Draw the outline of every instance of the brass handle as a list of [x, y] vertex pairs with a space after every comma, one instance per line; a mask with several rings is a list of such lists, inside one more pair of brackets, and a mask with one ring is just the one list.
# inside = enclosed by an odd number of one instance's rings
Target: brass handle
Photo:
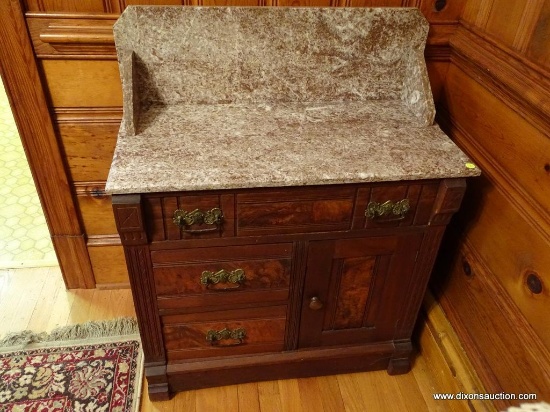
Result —
[[317, 297], [313, 297], [310, 299], [309, 308], [313, 310], [318, 310], [322, 309], [324, 305], [322, 301]]
[[[200, 279], [200, 283], [206, 286], [206, 288], [217, 290], [226, 290], [237, 289], [241, 287], [246, 278], [245, 275], [244, 270], [240, 269], [236, 269], [232, 271], [227, 271], [223, 269], [216, 272], [208, 271], [203, 271]], [[211, 288], [212, 285], [220, 284], [221, 283], [229, 283], [235, 285], [222, 288]]]
[[[180, 227], [183, 232], [192, 233], [200, 233], [214, 231], [218, 230], [223, 220], [223, 214], [220, 208], [214, 208], [205, 212], [198, 209], [188, 212], [184, 210], [178, 209], [174, 212], [173, 219], [174, 224]], [[204, 229], [185, 229], [186, 226], [196, 225], [195, 224], [215, 225], [215, 227]]]
[[389, 200], [383, 203], [374, 202], [370, 202], [367, 206], [365, 212], [365, 216], [371, 219], [393, 215], [397, 217], [391, 221], [398, 220], [403, 220], [410, 209], [409, 199], [404, 199], [396, 202], [393, 202]]
[[[242, 328], [231, 330], [225, 328], [219, 331], [212, 330], [208, 330], [206, 336], [206, 340], [209, 341], [212, 346], [218, 346], [222, 347], [227, 346], [235, 346], [243, 344], [243, 340], [246, 336], [246, 331]], [[237, 341], [227, 344], [220, 344], [219, 342], [222, 340], [227, 340], [230, 339]]]

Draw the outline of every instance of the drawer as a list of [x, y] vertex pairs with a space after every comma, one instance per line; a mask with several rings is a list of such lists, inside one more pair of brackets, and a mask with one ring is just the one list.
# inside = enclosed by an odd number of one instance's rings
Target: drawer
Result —
[[439, 182], [418, 183], [414, 182], [407, 184], [402, 183], [373, 185], [359, 188], [357, 194], [356, 218], [354, 228], [358, 229], [365, 228], [386, 228], [428, 224], [439, 187]]
[[255, 235], [301, 233], [350, 230], [351, 226], [356, 189], [353, 187], [331, 186], [320, 188], [298, 188], [276, 189], [253, 193], [246, 193], [238, 194], [236, 200], [236, 230], [238, 235]]
[[[144, 198], [143, 204], [147, 225], [148, 236], [151, 241], [155, 241], [210, 238], [229, 237], [234, 235], [234, 194], [218, 194], [206, 193], [201, 195], [165, 196], [148, 195]], [[176, 217], [179, 221], [179, 225], [173, 221]]]
[[194, 307], [215, 306], [238, 303], [285, 301], [288, 299], [291, 268], [292, 243], [251, 245], [151, 251], [156, 292], [160, 310]]
[[204, 313], [163, 317], [163, 332], [168, 360], [174, 360], [207, 357], [230, 356], [266, 352], [279, 352], [284, 350], [285, 330], [287, 305], [251, 309], [227, 310]]

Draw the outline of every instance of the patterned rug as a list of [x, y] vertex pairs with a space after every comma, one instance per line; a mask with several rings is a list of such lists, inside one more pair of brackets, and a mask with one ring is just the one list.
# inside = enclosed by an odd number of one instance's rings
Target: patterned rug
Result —
[[[17, 411], [34, 412], [132, 412], [138, 410], [142, 372], [142, 359], [139, 337], [134, 319], [118, 319], [114, 321], [96, 322], [59, 329], [49, 334], [35, 334], [26, 331], [15, 335], [10, 335], [0, 342], [0, 412], [13, 412]], [[25, 349], [18, 349], [15, 345], [25, 345]], [[107, 336], [114, 333], [120, 336]]]

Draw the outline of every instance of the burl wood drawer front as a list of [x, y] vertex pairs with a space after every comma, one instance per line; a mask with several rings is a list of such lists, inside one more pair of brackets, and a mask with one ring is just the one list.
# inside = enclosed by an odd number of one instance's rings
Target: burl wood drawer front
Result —
[[253, 309], [228, 310], [203, 313], [163, 317], [163, 332], [168, 360], [175, 360], [202, 357], [228, 356], [266, 352], [278, 352], [284, 350], [284, 342], [287, 306], [266, 307]]
[[143, 204], [146, 217], [148, 235], [151, 241], [155, 241], [210, 238], [229, 237], [234, 235], [234, 196], [230, 194], [215, 194], [210, 193], [201, 195], [167, 196], [160, 196], [150, 195], [144, 198]]
[[278, 244], [252, 245], [152, 251], [151, 255], [159, 309], [172, 309], [205, 306], [215, 306], [238, 303], [285, 301], [288, 297], [291, 272], [291, 263], [292, 243]]
[[325, 188], [276, 189], [258, 193], [245, 193], [237, 195], [237, 220], [236, 229], [238, 235], [284, 234], [347, 230], [351, 228], [355, 195], [355, 187], [334, 187], [329, 190]]

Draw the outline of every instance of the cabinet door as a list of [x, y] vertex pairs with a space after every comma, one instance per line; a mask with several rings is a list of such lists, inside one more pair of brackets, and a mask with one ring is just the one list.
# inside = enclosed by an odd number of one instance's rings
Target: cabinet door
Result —
[[299, 348], [322, 346], [353, 344], [376, 341], [385, 341], [393, 339], [395, 327], [401, 317], [408, 291], [412, 281], [417, 254], [423, 237], [423, 233], [410, 234], [310, 242], [304, 292], [303, 296], [299, 340]]

